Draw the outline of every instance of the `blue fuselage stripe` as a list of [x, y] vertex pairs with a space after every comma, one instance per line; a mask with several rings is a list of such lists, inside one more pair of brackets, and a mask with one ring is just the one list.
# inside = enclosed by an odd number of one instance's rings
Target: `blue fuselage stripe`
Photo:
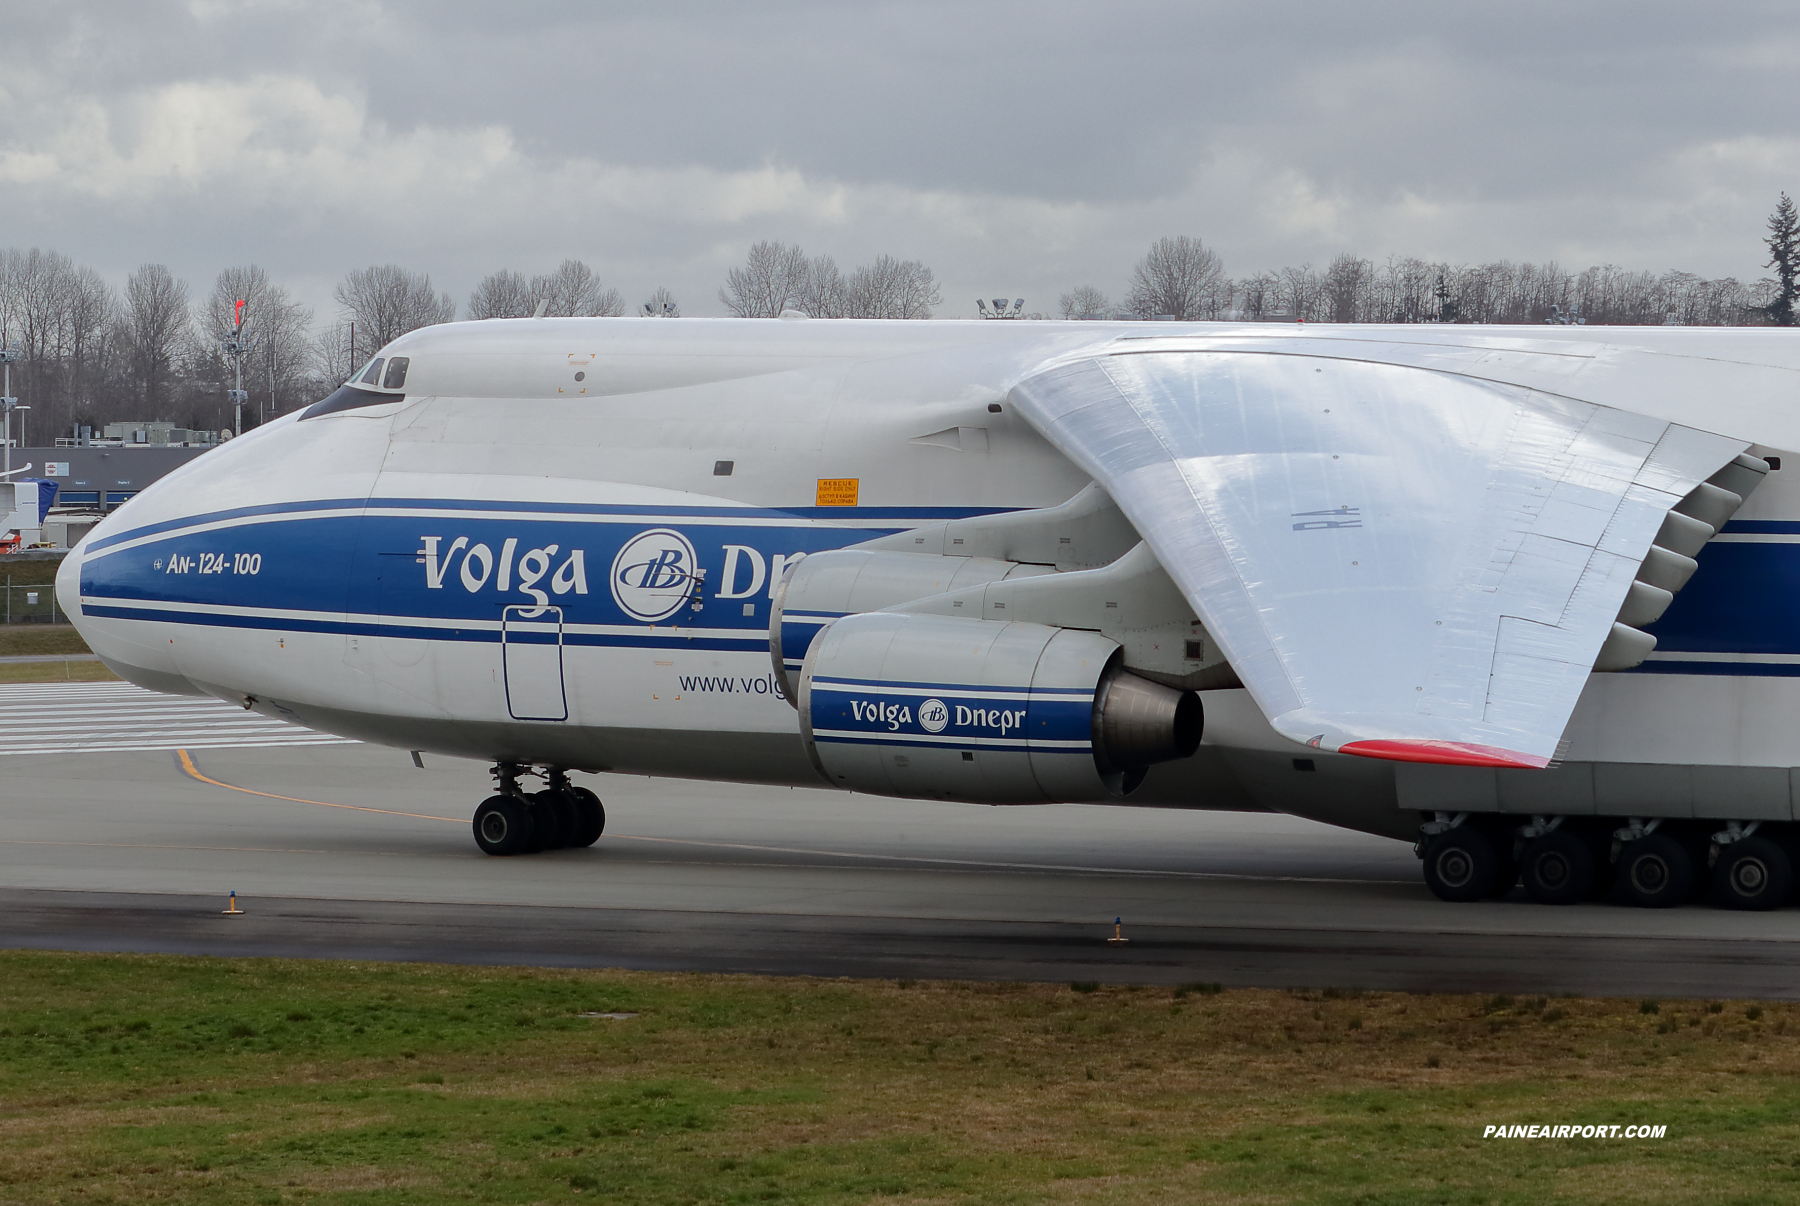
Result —
[[558, 513], [573, 516], [618, 516], [623, 519], [645, 516], [692, 518], [897, 521], [903, 524], [961, 518], [1009, 511], [1017, 508], [969, 507], [803, 507], [779, 508], [496, 501], [480, 500], [367, 497], [268, 503], [203, 513], [129, 529], [89, 542], [90, 553], [149, 536], [247, 518], [367, 509], [464, 512], [473, 515]]
[[[1800, 544], [1783, 542], [1713, 541], [1700, 551], [1698, 570], [1659, 620], [1646, 630], [1657, 637], [1657, 653], [1711, 653], [1753, 655], [1800, 654]], [[1674, 669], [1678, 665], [1694, 666], [1705, 663], [1650, 661], [1642, 668], [1648, 672], [1683, 673], [1758, 673], [1748, 669], [1712, 670]]]
[[[855, 544], [895, 530], [891, 521], [981, 513], [979, 508], [752, 508], [577, 505], [420, 499], [338, 499], [237, 508], [122, 531], [90, 544], [80, 575], [85, 610], [96, 616], [209, 626], [376, 635], [451, 641], [494, 641], [504, 608], [549, 604], [573, 627], [642, 627], [642, 637], [566, 633], [568, 645], [767, 650], [768, 601], [781, 565], [797, 556]], [[1800, 655], [1800, 541], [1756, 538], [1800, 535], [1800, 521], [1732, 521], [1725, 532], [1741, 539], [1712, 541], [1700, 552], [1698, 572], [1650, 632], [1658, 638], [1657, 653], [1634, 672], [1646, 674], [1800, 677], [1800, 667], [1757, 658]], [[798, 617], [781, 632], [784, 661], [796, 665], [826, 617]], [[708, 638], [670, 636], [670, 628], [706, 628]], [[826, 513], [839, 524], [816, 524], [808, 512]], [[367, 507], [419, 513], [365, 514]], [[1703, 655], [1666, 661], [1663, 654]], [[196, 531], [219, 521], [234, 526]], [[982, 691], [977, 684], [942, 688]]]
[[[490, 640], [458, 631], [466, 625], [493, 631], [506, 608], [555, 606], [569, 626], [644, 628], [643, 645], [670, 645], [670, 627], [711, 629], [741, 643], [714, 647], [767, 649], [769, 597], [784, 565], [797, 557], [867, 540], [893, 530], [806, 522], [671, 526], [665, 510], [649, 521], [596, 523], [590, 519], [545, 517], [540, 510], [528, 516], [482, 511], [429, 515], [321, 514], [301, 521], [261, 516], [228, 527], [133, 537], [133, 544], [84, 558], [79, 579], [85, 608], [96, 615], [220, 626], [354, 632], [453, 640]], [[383, 626], [389, 617], [411, 624]]]

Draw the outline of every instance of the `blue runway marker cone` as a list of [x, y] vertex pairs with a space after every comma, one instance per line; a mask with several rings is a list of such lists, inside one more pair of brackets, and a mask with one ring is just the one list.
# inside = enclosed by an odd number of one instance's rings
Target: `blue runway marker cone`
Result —
[[1122, 918], [1115, 917], [1115, 932], [1113, 936], [1106, 941], [1112, 944], [1122, 944], [1127, 943], [1131, 940], [1122, 936]]
[[229, 906], [226, 910], [222, 911], [222, 915], [241, 915], [244, 911], [238, 907], [236, 895], [234, 889], [229, 896]]

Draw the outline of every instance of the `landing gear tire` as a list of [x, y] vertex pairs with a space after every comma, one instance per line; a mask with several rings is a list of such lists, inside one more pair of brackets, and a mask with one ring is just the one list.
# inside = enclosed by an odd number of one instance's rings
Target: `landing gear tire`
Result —
[[1793, 883], [1792, 864], [1786, 851], [1779, 844], [1760, 836], [1751, 836], [1723, 846], [1713, 869], [1712, 888], [1717, 901], [1726, 907], [1743, 910], [1767, 910], [1779, 907], [1789, 898]]
[[488, 855], [507, 856], [529, 852], [532, 847], [534, 828], [529, 810], [520, 798], [510, 795], [496, 795], [483, 802], [476, 811], [473, 820], [474, 837], [480, 849]]
[[1622, 903], [1644, 908], [1667, 908], [1685, 903], [1690, 898], [1694, 878], [1693, 863], [1686, 848], [1672, 836], [1661, 833], [1653, 833], [1624, 845], [1617, 863], [1615, 892]]
[[1519, 882], [1523, 863], [1513, 855], [1516, 838], [1509, 832], [1489, 833], [1490, 844], [1495, 848], [1496, 866], [1486, 896], [1497, 899], [1504, 899]]
[[[1588, 901], [1601, 901], [1611, 898], [1614, 893], [1616, 869], [1612, 859], [1612, 833], [1610, 828], [1590, 823], [1578, 824], [1573, 834], [1582, 841], [1589, 852], [1593, 873], [1590, 886], [1585, 896]], [[1565, 824], [1562, 829], [1567, 832], [1572, 826]]]
[[1576, 835], [1560, 828], [1540, 835], [1526, 844], [1522, 859], [1524, 887], [1527, 893], [1536, 903], [1552, 905], [1574, 904], [1588, 897], [1595, 875], [1594, 861], [1589, 845]]
[[534, 793], [532, 799], [539, 819], [544, 823], [545, 831], [542, 849], [554, 849], [574, 845], [579, 821], [576, 805], [566, 792], [550, 789]]
[[1427, 885], [1439, 898], [1448, 902], [1468, 902], [1481, 899], [1492, 894], [1500, 869], [1498, 854], [1488, 836], [1467, 824], [1430, 838], [1423, 851], [1424, 877]]
[[1712, 864], [1709, 857], [1711, 845], [1708, 831], [1713, 827], [1688, 825], [1677, 829], [1671, 834], [1686, 849], [1693, 872], [1686, 903], [1704, 902], [1710, 894], [1711, 884], [1709, 868]]
[[605, 819], [604, 808], [598, 796], [587, 788], [571, 786], [566, 789], [566, 797], [572, 804], [576, 820], [572, 837], [568, 845], [577, 848], [591, 847], [604, 831]]

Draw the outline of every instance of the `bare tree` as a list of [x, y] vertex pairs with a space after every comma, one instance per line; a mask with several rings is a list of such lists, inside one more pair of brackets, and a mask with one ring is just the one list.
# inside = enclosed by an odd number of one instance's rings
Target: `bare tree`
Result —
[[1062, 295], [1059, 300], [1059, 309], [1062, 318], [1066, 320], [1111, 316], [1112, 304], [1105, 294], [1093, 286], [1082, 286]]
[[810, 271], [810, 265], [801, 247], [761, 240], [750, 248], [745, 267], [730, 269], [726, 286], [719, 291], [719, 298], [736, 317], [778, 317], [783, 310], [790, 308], [803, 291]]
[[534, 311], [536, 303], [525, 277], [519, 273], [503, 269], [483, 278], [471, 293], [467, 308], [467, 317], [472, 320], [530, 317]]
[[643, 304], [641, 312], [647, 316], [660, 317], [680, 317], [680, 309], [678, 301], [667, 288], [659, 286]]
[[325, 329], [314, 339], [311, 350], [314, 370], [321, 383], [329, 389], [350, 378], [367, 358], [371, 345], [360, 337], [352, 344], [352, 323], [338, 322]]
[[1315, 320], [1317, 306], [1323, 292], [1318, 275], [1309, 263], [1294, 267], [1285, 267], [1277, 275], [1277, 302], [1298, 321]]
[[1377, 320], [1385, 322], [1410, 323], [1425, 322], [1435, 315], [1435, 304], [1431, 296], [1434, 277], [1432, 267], [1416, 257], [1390, 256], [1381, 273], [1382, 278], [1380, 292], [1383, 306]]
[[1277, 279], [1274, 274], [1263, 272], [1246, 277], [1237, 283], [1238, 308], [1244, 318], [1260, 319], [1276, 306], [1275, 298], [1277, 287]]
[[840, 318], [846, 316], [849, 304], [848, 285], [838, 270], [833, 256], [823, 255], [808, 261], [796, 295], [792, 300], [794, 306], [814, 318]]
[[201, 310], [199, 339], [208, 352], [216, 354], [218, 338], [234, 322], [236, 300], [244, 300], [245, 329], [254, 344], [245, 364], [245, 388], [274, 414], [310, 398], [304, 381], [311, 356], [306, 333], [312, 322], [312, 311], [292, 301], [286, 290], [271, 283], [265, 270], [254, 264], [222, 270]]
[[11, 249], [0, 251], [0, 345], [18, 350], [24, 357], [11, 373], [14, 392], [32, 406], [32, 420], [43, 430], [61, 430], [79, 414], [91, 417], [128, 389], [117, 351], [122, 328], [115, 322], [116, 306], [112, 288], [93, 269], [76, 265], [68, 256], [33, 248], [27, 252]]
[[846, 285], [846, 316], [855, 318], [922, 319], [930, 318], [934, 307], [941, 304], [942, 300], [934, 274], [921, 262], [910, 260], [903, 261], [884, 255], [853, 271]]
[[1336, 257], [1329, 266], [1323, 280], [1324, 299], [1329, 321], [1340, 323], [1350, 323], [1365, 320], [1367, 316], [1366, 294], [1373, 277], [1373, 265], [1361, 257], [1346, 253]]
[[121, 317], [129, 373], [139, 399], [148, 412], [147, 417], [161, 417], [169, 412], [172, 377], [177, 366], [177, 357], [189, 345], [191, 320], [186, 283], [176, 281], [164, 264], [146, 264], [128, 278]]
[[528, 287], [529, 294], [535, 299], [532, 303], [533, 314], [538, 301], [546, 302], [545, 315], [549, 317], [576, 317], [621, 316], [624, 309], [623, 297], [617, 289], [603, 287], [594, 272], [579, 260], [565, 260], [553, 273], [533, 277]]
[[1216, 314], [1219, 308], [1219, 293], [1224, 271], [1219, 257], [1198, 238], [1178, 236], [1159, 239], [1133, 269], [1128, 305], [1139, 317], [1170, 315], [1179, 321], [1193, 321]]
[[334, 288], [334, 297], [356, 326], [356, 342], [359, 350], [374, 351], [413, 329], [455, 320], [455, 306], [448, 294], [435, 293], [428, 274], [409, 272], [398, 265], [388, 264], [352, 271]]

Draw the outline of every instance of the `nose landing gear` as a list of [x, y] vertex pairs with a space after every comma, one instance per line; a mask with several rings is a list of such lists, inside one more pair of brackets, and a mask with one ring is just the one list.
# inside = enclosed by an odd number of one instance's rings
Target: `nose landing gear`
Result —
[[476, 845], [487, 855], [507, 856], [563, 847], [574, 848], [591, 846], [604, 832], [605, 814], [599, 798], [591, 790], [569, 783], [565, 768], [549, 768], [541, 774], [548, 786], [543, 790], [527, 794], [518, 786], [520, 774], [538, 773], [517, 764], [499, 763], [492, 770], [498, 791], [479, 806], [472, 820]]

